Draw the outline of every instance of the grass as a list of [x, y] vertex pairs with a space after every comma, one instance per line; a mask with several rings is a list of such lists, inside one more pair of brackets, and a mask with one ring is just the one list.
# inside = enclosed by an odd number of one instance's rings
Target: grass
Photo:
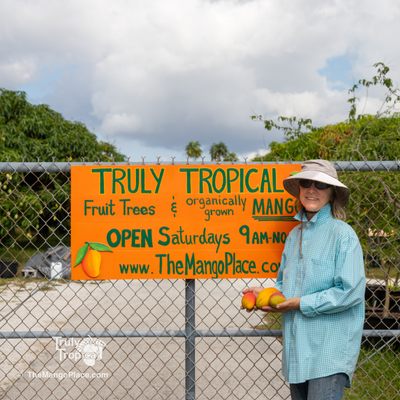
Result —
[[[384, 280], [386, 277], [387, 273], [388, 272], [381, 268], [366, 268], [365, 270], [367, 278], [372, 279]], [[397, 276], [398, 272], [396, 269], [392, 268], [389, 275], [390, 279], [395, 280]]]
[[24, 278], [20, 276], [13, 278], [1, 279], [0, 277], [0, 287], [3, 286], [13, 285], [18, 287], [23, 288], [28, 284], [32, 282], [44, 282], [48, 281], [48, 278], [44, 277], [36, 278]]
[[20, 287], [24, 287], [26, 283], [30, 282], [29, 281], [20, 277], [15, 277], [17, 278], [10, 278], [4, 279], [0, 278], [0, 287], [2, 286], [6, 286], [12, 283], [13, 284], [16, 286]]
[[282, 328], [282, 315], [278, 313], [275, 314], [271, 313], [266, 313], [266, 314], [263, 318], [263, 323], [258, 325], [254, 327], [255, 329], [266, 330], [281, 330]]
[[38, 290], [43, 291], [47, 291], [54, 290], [54, 286], [60, 286], [52, 283], [54, 282], [50, 282], [45, 284], [41, 286], [40, 286]]
[[[43, 283], [49, 280], [49, 279], [45, 277], [29, 278], [24, 278], [22, 275], [22, 270], [28, 260], [34, 255], [40, 251], [44, 251], [47, 249], [27, 248], [23, 249], [17, 248], [0, 249], [0, 259], [11, 261], [16, 261], [18, 264], [17, 276], [16, 277], [4, 279], [5, 278], [0, 278], [0, 287], [5, 287], [12, 284], [18, 287], [23, 290], [28, 283], [34, 282]], [[45, 291], [52, 290], [55, 285], [56, 287], [56, 282], [49, 282], [47, 285], [45, 284], [42, 285], [39, 290]]]
[[34, 248], [26, 248], [26, 249], [7, 247], [9, 248], [4, 248], [0, 249], [0, 259], [4, 259], [8, 260], [17, 261], [20, 266], [26, 263], [31, 256], [32, 256], [39, 251], [38, 249]]
[[[384, 342], [375, 342], [373, 347], [366, 344], [362, 346], [356, 371], [353, 378], [352, 387], [345, 391], [344, 400], [396, 400], [400, 398], [400, 339], [398, 339], [396, 347]], [[262, 329], [281, 330], [281, 318], [276, 315], [267, 315], [263, 319], [263, 324], [258, 325], [256, 329]]]
[[399, 399], [400, 389], [400, 354], [392, 346], [388, 345], [384, 349], [377, 351], [376, 349], [363, 347], [361, 350], [357, 369], [353, 378], [352, 388], [347, 390], [344, 399], [347, 400], [365, 400], [369, 399], [380, 400], [395, 400]]

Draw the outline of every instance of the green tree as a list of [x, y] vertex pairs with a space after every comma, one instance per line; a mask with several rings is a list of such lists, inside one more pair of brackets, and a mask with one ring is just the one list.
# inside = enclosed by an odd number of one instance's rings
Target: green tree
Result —
[[202, 151], [200, 143], [197, 141], [190, 141], [186, 146], [185, 150], [186, 152], [187, 157], [192, 158], [195, 160], [202, 156]]
[[237, 157], [236, 153], [232, 152], [228, 152], [228, 154], [224, 157], [224, 161], [229, 161], [234, 162], [239, 161], [238, 156]]
[[27, 101], [26, 93], [0, 89], [0, 156], [2, 160], [15, 161], [83, 161], [123, 161], [127, 158], [116, 150], [114, 146], [108, 143], [97, 140], [96, 136], [87, 129], [82, 123], [65, 120], [63, 116], [46, 105], [32, 105]]
[[[389, 70], [383, 63], [376, 63], [377, 73], [372, 79], [361, 79], [349, 91], [350, 110], [347, 120], [333, 125], [328, 125], [316, 128], [309, 119], [280, 117], [276, 120], [264, 120], [258, 116], [252, 116], [253, 119], [263, 120], [266, 130], [277, 129], [283, 131], [285, 139], [283, 143], [274, 142], [270, 143], [270, 152], [262, 157], [256, 157], [253, 161], [300, 161], [308, 159], [321, 158], [332, 160], [364, 161], [369, 160], [398, 160], [400, 153], [400, 115], [394, 111], [400, 100], [399, 90], [393, 86], [392, 80], [387, 76]], [[386, 298], [383, 316], [388, 315], [390, 291], [389, 278], [395, 273], [397, 286], [400, 274], [400, 174], [396, 172], [340, 172], [341, 178], [350, 189], [351, 195], [347, 211], [348, 221], [357, 232], [363, 247], [367, 268], [378, 265], [384, 273], [386, 284]], [[367, 89], [375, 84], [386, 89], [382, 106], [374, 116], [358, 114], [357, 110], [358, 98], [355, 91], [363, 88]]]
[[221, 142], [217, 143], [215, 143], [211, 145], [210, 151], [211, 161], [215, 161], [219, 162], [224, 161], [238, 161], [238, 157], [237, 157], [236, 153], [232, 152], [229, 151], [225, 143]]
[[[33, 105], [28, 102], [25, 93], [0, 89], [0, 157], [2, 161], [41, 161], [123, 161], [127, 158], [115, 150], [114, 146], [108, 143], [99, 141], [82, 123], [66, 121], [61, 115], [46, 105]], [[51, 244], [59, 244], [61, 240], [69, 245], [70, 219], [70, 180], [68, 174], [62, 171], [53, 174], [46, 172], [31, 171], [26, 173], [0, 173], [0, 247], [5, 248], [15, 247], [24, 248], [33, 244], [36, 248], [45, 247]]]
[[215, 161], [219, 162], [224, 160], [223, 159], [228, 155], [228, 149], [225, 143], [221, 142], [217, 143], [215, 143], [210, 147], [210, 151], [211, 161]]

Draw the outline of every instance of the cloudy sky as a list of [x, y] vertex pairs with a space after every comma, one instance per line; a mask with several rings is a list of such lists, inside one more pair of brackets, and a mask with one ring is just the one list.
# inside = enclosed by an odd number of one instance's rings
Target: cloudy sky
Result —
[[[400, 72], [400, 49], [396, 38], [400, 37], [400, 1], [393, 0], [189, 0], [0, 0], [0, 87], [26, 91], [31, 102], [48, 104], [66, 118], [82, 122], [101, 139], [112, 143], [133, 161], [145, 156], [147, 161], [166, 160], [172, 156], [185, 161], [184, 147], [190, 140], [198, 140], [207, 154], [211, 143], [223, 141], [233, 151], [243, 157], [266, 150], [271, 140], [279, 140], [279, 134], [265, 132], [262, 123], [249, 120], [251, 114], [261, 114], [269, 119], [280, 115], [310, 117], [317, 125], [343, 120], [348, 112], [347, 89], [360, 78], [369, 78], [374, 75], [373, 63], [381, 61], [390, 67], [395, 84]], [[367, 108], [376, 106], [379, 101], [370, 94]]]

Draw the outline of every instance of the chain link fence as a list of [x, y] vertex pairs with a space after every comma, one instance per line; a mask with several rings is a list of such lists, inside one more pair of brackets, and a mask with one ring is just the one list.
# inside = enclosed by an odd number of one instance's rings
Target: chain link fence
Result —
[[[290, 399], [289, 390], [281, 375], [281, 333], [279, 316], [242, 312], [239, 308], [242, 288], [253, 285], [272, 286], [273, 280], [129, 280], [73, 282], [63, 268], [69, 263], [70, 220], [70, 167], [75, 163], [0, 163], [0, 398], [9, 399], [225, 399]], [[366, 293], [366, 318], [362, 350], [352, 388], [346, 392], [346, 399], [400, 399], [400, 360], [399, 356], [400, 310], [400, 173], [400, 162], [381, 162], [339, 162], [335, 164], [343, 181], [350, 187], [352, 194], [348, 220], [357, 232], [364, 248], [368, 285]], [[39, 260], [48, 267], [41, 271], [31, 267]]]

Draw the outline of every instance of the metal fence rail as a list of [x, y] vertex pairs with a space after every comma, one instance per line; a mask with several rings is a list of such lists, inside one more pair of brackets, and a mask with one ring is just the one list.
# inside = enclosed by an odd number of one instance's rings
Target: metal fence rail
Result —
[[[254, 399], [258, 398], [289, 399], [289, 391], [280, 374], [281, 334], [279, 317], [273, 316], [265, 317], [257, 313], [248, 314], [239, 310], [240, 291], [248, 285], [272, 286], [272, 280], [154, 280], [73, 282], [56, 276], [35, 278], [0, 278], [0, 398], [47, 398], [68, 398], [201, 399]], [[356, 375], [353, 386], [357, 398], [367, 399], [368, 394], [356, 392], [362, 384], [361, 376], [370, 374], [369, 364], [379, 358], [391, 372], [390, 379], [383, 370], [381, 380], [389, 390], [374, 398], [386, 399], [389, 392], [400, 397], [400, 388], [392, 379], [400, 380], [400, 366], [385, 354], [398, 351], [400, 332], [400, 303], [396, 269], [400, 262], [398, 230], [394, 230], [392, 221], [381, 221], [389, 215], [399, 224], [400, 161], [339, 162], [334, 165], [351, 187], [365, 190], [371, 177], [374, 185], [380, 181], [386, 194], [385, 207], [371, 194], [371, 217], [363, 210], [359, 210], [364, 219], [364, 225], [356, 219], [349, 221], [361, 235], [368, 223], [366, 263], [371, 286], [390, 286], [389, 300], [376, 295], [367, 306], [370, 325], [364, 331], [365, 354], [359, 360], [360, 384]], [[69, 246], [69, 174], [71, 165], [91, 165], [95, 163], [11, 163], [0, 163], [0, 252], [1, 272], [10, 273], [16, 265], [20, 274], [22, 268], [34, 254], [60, 245]], [[82, 359], [92, 351], [100, 351], [102, 355], [92, 366]], [[76, 350], [85, 345], [87, 338], [88, 352]]]

